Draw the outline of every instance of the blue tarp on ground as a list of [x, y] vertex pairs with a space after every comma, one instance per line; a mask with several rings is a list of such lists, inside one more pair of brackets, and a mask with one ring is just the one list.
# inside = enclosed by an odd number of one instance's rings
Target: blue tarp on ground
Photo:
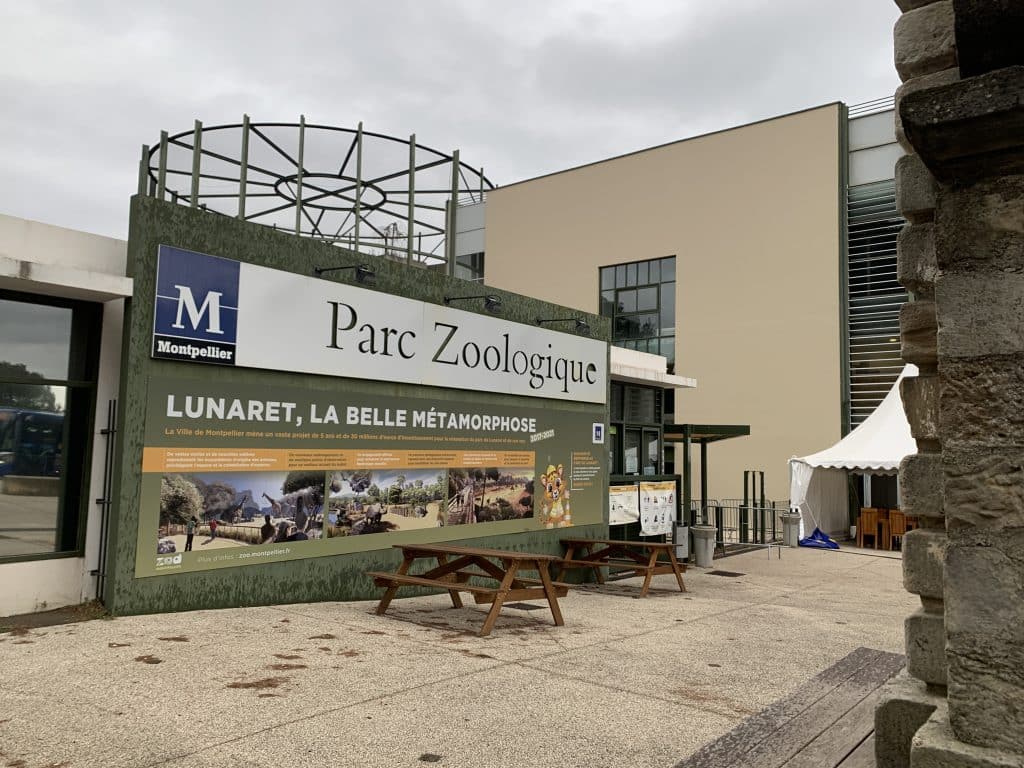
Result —
[[819, 528], [815, 528], [813, 532], [808, 536], [799, 541], [799, 546], [827, 549], [839, 549], [839, 545], [823, 532], [821, 532]]

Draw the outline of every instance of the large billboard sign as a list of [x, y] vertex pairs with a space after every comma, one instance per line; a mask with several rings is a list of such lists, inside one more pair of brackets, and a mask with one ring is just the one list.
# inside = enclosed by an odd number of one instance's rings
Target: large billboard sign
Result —
[[[153, 377], [148, 381], [137, 554], [135, 576], [146, 577], [382, 549], [396, 543], [432, 542], [601, 523], [607, 484], [604, 446], [593, 443], [594, 415], [524, 400], [515, 406], [276, 386], [260, 381], [232, 384], [191, 378]], [[227, 340], [214, 343], [212, 348], [226, 351]], [[194, 306], [201, 315], [204, 300]]]
[[607, 345], [603, 342], [353, 286], [160, 245], [151, 354], [154, 358], [407, 383], [604, 404], [607, 382]]

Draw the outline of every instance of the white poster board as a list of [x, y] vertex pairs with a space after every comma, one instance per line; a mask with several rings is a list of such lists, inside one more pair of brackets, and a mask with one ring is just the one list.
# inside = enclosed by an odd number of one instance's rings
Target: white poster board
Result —
[[609, 486], [609, 525], [622, 525], [640, 520], [638, 484]]
[[672, 525], [675, 519], [676, 485], [675, 481], [663, 481], [661, 482], [640, 482], [639, 491], [641, 534], [645, 536], [664, 535], [672, 534]]

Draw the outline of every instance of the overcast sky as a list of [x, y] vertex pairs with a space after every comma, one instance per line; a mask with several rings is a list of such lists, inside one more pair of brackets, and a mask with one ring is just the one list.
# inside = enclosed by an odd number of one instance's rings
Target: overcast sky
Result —
[[657, 144], [837, 100], [853, 104], [891, 95], [898, 83], [892, 63], [892, 27], [900, 11], [892, 0], [380, 0], [165, 2], [98, 0], [0, 2], [0, 212], [117, 237], [127, 235], [128, 198], [135, 191], [140, 145], [157, 143], [160, 130], [187, 131], [195, 118], [209, 124], [238, 121], [246, 111], [255, 120], [309, 121], [350, 127], [363, 120], [366, 130], [406, 137], [415, 132], [420, 143], [445, 151], [460, 147], [462, 158], [500, 185]]

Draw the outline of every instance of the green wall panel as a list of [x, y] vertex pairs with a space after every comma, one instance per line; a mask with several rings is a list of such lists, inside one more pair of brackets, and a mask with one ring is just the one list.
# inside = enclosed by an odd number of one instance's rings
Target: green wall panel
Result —
[[[141, 463], [146, 413], [146, 383], [151, 376], [166, 378], [201, 376], [208, 381], [228, 384], [264, 382], [269, 386], [336, 388], [342, 393], [347, 386], [397, 397], [428, 397], [443, 401], [514, 406], [524, 398], [492, 393], [427, 387], [387, 382], [364, 382], [274, 371], [261, 371], [154, 360], [150, 356], [157, 249], [162, 244], [311, 276], [314, 266], [369, 263], [377, 270], [376, 290], [441, 305], [444, 295], [475, 293], [479, 286], [429, 271], [363, 255], [356, 256], [340, 248], [234, 219], [146, 197], [132, 198], [127, 259], [129, 274], [134, 280], [134, 297], [126, 308], [115, 474], [115, 498], [111, 513], [105, 603], [114, 615], [302, 602], [377, 598], [380, 592], [363, 574], [369, 570], [393, 569], [400, 561], [399, 553], [384, 540], [382, 550], [138, 579], [134, 577], [140, 507]], [[559, 538], [571, 530], [573, 536], [604, 537], [609, 533], [606, 524], [471, 538], [473, 545], [552, 554], [560, 553]], [[502, 318], [532, 325], [537, 317], [581, 316], [580, 311], [487, 287], [503, 299]], [[551, 407], [577, 412], [607, 423], [605, 406], [560, 400]], [[607, 341], [610, 329], [606, 318], [585, 314], [594, 338]], [[354, 281], [348, 272], [341, 272], [334, 279], [340, 283]], [[607, 521], [607, 499], [602, 494], [603, 519]], [[281, 302], [302, 301], [301, 297], [281, 296]], [[473, 312], [472, 302], [459, 307]]]

